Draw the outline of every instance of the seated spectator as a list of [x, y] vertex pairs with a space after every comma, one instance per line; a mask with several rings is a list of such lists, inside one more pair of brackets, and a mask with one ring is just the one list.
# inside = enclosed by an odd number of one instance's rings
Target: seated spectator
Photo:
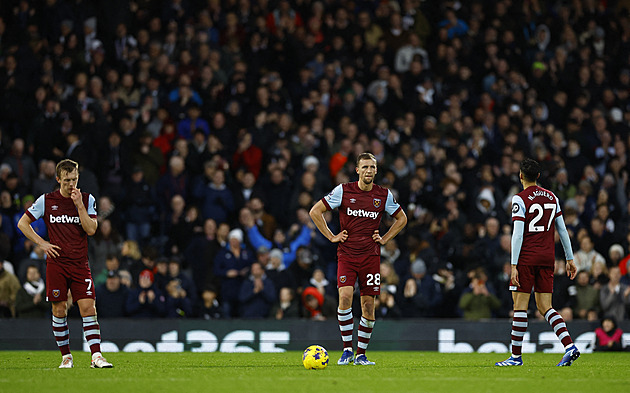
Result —
[[329, 297], [325, 296], [315, 287], [307, 287], [302, 292], [301, 299], [302, 297], [302, 305], [303, 317], [313, 320], [324, 320], [336, 317], [337, 311], [336, 302]]
[[106, 281], [96, 287], [96, 296], [98, 300], [96, 304], [98, 316], [104, 318], [119, 318], [126, 315], [125, 310], [129, 293], [129, 288], [122, 284], [121, 276], [117, 270], [110, 270], [107, 274]]
[[154, 285], [154, 275], [150, 270], [146, 269], [139, 274], [138, 281], [138, 287], [129, 291], [126, 304], [126, 311], [129, 316], [136, 318], [160, 318], [166, 316], [166, 300], [164, 294]]
[[39, 270], [36, 265], [31, 265], [27, 267], [26, 276], [26, 280], [17, 293], [15, 302], [16, 314], [17, 318], [40, 318], [49, 315], [50, 303], [46, 301], [45, 284], [42, 278]]
[[295, 292], [292, 288], [286, 287], [282, 287], [279, 292], [279, 296], [278, 300], [272, 309], [270, 315], [274, 318], [278, 320], [296, 318], [300, 318], [300, 307], [298, 302], [295, 296]]
[[614, 318], [610, 317], [604, 317], [601, 322], [601, 326], [595, 329], [594, 351], [600, 352], [617, 351], [622, 351], [624, 350], [622, 342], [623, 332], [618, 326]]
[[239, 299], [239, 304], [240, 316], [243, 318], [266, 318], [269, 314], [270, 310], [276, 299], [276, 290], [271, 280], [267, 277], [263, 268], [260, 263], [254, 262], [251, 266], [251, 272], [249, 278], [243, 282], [240, 288]]
[[588, 272], [583, 270], [577, 274], [576, 281], [576, 303], [574, 307], [573, 314], [576, 319], [585, 319], [589, 321], [594, 321], [598, 319], [599, 309], [599, 291], [592, 286], [589, 282], [590, 276]]
[[604, 257], [594, 249], [594, 244], [590, 237], [586, 235], [581, 238], [580, 242], [580, 246], [579, 250], [575, 253], [574, 258], [577, 269], [579, 271], [583, 270], [590, 271], [590, 270], [594, 261], [600, 261], [606, 264], [606, 261]]
[[117, 271], [121, 268], [119, 260], [117, 254], [108, 254], [105, 260], [105, 267], [102, 271], [97, 271], [93, 270], [92, 273], [95, 287], [105, 283], [109, 275], [109, 271]]
[[491, 318], [493, 312], [501, 306], [501, 302], [494, 294], [490, 292], [486, 284], [487, 277], [484, 271], [477, 271], [471, 281], [469, 290], [465, 290], [460, 299], [459, 306], [462, 311], [466, 320], [477, 321], [483, 319]]
[[167, 284], [165, 289], [166, 297], [166, 318], [179, 318], [192, 317], [193, 311], [192, 302], [188, 296], [186, 290], [183, 288], [179, 279], [175, 278], [170, 280]]
[[385, 286], [381, 285], [381, 294], [376, 297], [374, 305], [375, 309], [375, 316], [377, 320], [386, 319], [397, 319], [401, 318], [402, 314], [401, 310], [396, 303], [395, 298], [396, 287], [392, 286]]
[[10, 318], [15, 316], [15, 302], [17, 293], [21, 287], [18, 279], [14, 274], [6, 269], [4, 263], [0, 263], [0, 318]]
[[214, 286], [207, 286], [202, 292], [200, 301], [196, 307], [195, 316], [199, 318], [207, 320], [214, 319], [219, 319], [223, 317], [222, 308], [217, 299], [218, 292]]

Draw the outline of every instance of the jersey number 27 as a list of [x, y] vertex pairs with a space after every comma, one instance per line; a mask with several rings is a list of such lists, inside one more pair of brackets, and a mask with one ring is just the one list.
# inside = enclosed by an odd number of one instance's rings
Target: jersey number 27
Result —
[[[548, 231], [551, 227], [552, 222], [555, 214], [556, 205], [551, 203], [545, 204], [543, 205], [536, 203], [529, 206], [529, 214], [536, 214], [536, 216], [530, 221], [529, 226], [529, 232], [539, 232]], [[537, 225], [541, 220], [544, 214], [544, 210], [550, 210], [550, 214], [548, 222], [546, 227], [546, 229], [544, 225]]]

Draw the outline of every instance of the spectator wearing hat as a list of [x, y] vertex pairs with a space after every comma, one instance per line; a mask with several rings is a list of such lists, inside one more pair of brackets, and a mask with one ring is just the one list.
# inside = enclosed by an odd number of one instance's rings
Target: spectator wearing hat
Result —
[[247, 247], [244, 243], [244, 238], [243, 231], [237, 228], [230, 231], [228, 235], [228, 242], [216, 255], [214, 263], [214, 275], [221, 280], [221, 303], [223, 304], [224, 314], [225, 318], [232, 318], [238, 316], [238, 301], [239, 291], [243, 281], [249, 275], [250, 265], [254, 260], [255, 256]]
[[110, 318], [118, 318], [126, 315], [125, 310], [126, 305], [129, 294], [129, 290], [126, 286], [122, 284], [121, 278], [117, 270], [109, 270], [107, 273], [105, 282], [96, 286], [96, 295], [99, 301], [97, 303], [97, 310], [99, 317]]
[[166, 300], [163, 292], [158, 289], [154, 283], [154, 275], [151, 270], [145, 269], [138, 275], [138, 287], [130, 290], [127, 297], [126, 304], [126, 311], [128, 315], [134, 318], [160, 318], [166, 316]]
[[321, 293], [317, 288], [308, 285], [301, 293], [303, 317], [313, 320], [324, 320], [336, 317], [336, 305], [333, 299]]
[[[292, 274], [286, 269], [283, 261], [284, 259], [284, 253], [279, 249], [275, 248], [268, 252], [268, 262], [265, 266], [266, 275], [272, 280], [277, 291], [280, 291], [281, 288], [290, 288], [295, 291], [296, 284]], [[280, 294], [278, 294], [279, 298]]]
[[251, 272], [249, 276], [241, 285], [239, 295], [239, 315], [243, 318], [265, 318], [269, 316], [271, 308], [277, 299], [276, 290], [274, 286], [273, 281], [266, 276], [263, 266], [259, 262], [254, 262], [251, 266]]
[[401, 286], [398, 290], [398, 303], [404, 317], [431, 317], [435, 315], [435, 309], [442, 301], [442, 295], [440, 285], [434, 281], [431, 275], [427, 274], [427, 268], [423, 259], [416, 259], [411, 264], [406, 279], [401, 281]]

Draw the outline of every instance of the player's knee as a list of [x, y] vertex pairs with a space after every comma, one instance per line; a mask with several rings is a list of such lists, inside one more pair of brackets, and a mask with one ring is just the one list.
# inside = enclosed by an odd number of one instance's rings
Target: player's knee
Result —
[[66, 302], [53, 302], [52, 305], [52, 313], [55, 317], [62, 318], [66, 317], [67, 315], [67, 306]]

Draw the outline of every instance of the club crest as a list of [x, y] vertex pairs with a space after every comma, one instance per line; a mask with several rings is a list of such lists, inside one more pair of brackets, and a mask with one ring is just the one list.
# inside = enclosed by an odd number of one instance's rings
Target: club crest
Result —
[[340, 276], [339, 279], [339, 280], [341, 283], [345, 283], [347, 278], [346, 278], [345, 274], [344, 276]]
[[59, 297], [60, 293], [60, 290], [56, 289], [55, 289], [52, 291], [53, 297], [57, 298], [55, 297]]
[[373, 200], [373, 205], [375, 208], [379, 208], [381, 205], [381, 199], [375, 198]]

